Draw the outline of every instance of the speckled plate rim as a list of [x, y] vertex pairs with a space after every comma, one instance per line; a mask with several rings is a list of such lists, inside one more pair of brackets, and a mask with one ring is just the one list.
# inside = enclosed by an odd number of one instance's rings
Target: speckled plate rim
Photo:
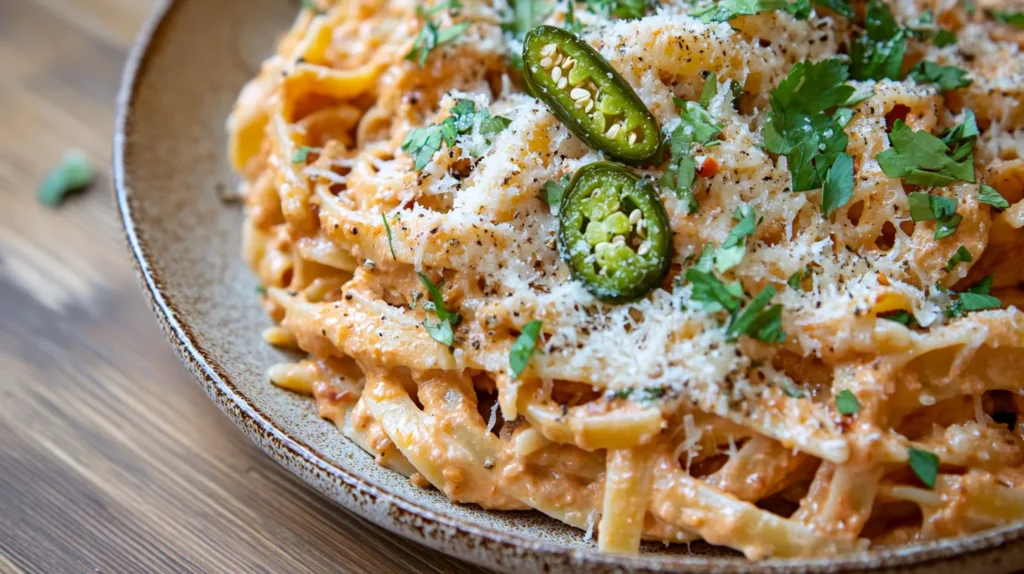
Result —
[[[125, 148], [134, 118], [134, 100], [153, 47], [159, 43], [172, 13], [185, 0], [161, 0], [142, 28], [128, 55], [117, 100], [113, 148], [114, 195], [141, 288], [170, 343], [212, 401], [266, 454], [330, 500], [388, 530], [458, 558], [505, 571], [522, 570], [566, 571], [584, 568], [592, 572], [630, 571], [637, 572], [767, 572], [786, 573], [860, 571], [927, 571], [938, 566], [955, 566], [947, 561], [978, 567], [1005, 565], [999, 556], [1007, 543], [1024, 541], [1024, 524], [1011, 525], [963, 537], [834, 558], [762, 561], [754, 563], [736, 559], [700, 556], [644, 554], [637, 556], [608, 555], [532, 540], [473, 523], [451, 519], [365, 481], [325, 458], [304, 442], [287, 434], [268, 416], [241, 394], [220, 368], [216, 359], [196, 342], [186, 321], [162, 291], [160, 278], [148, 262], [151, 249], [141, 236], [135, 222], [133, 201], [126, 182]], [[367, 503], [384, 508], [385, 512], [365, 513]]]

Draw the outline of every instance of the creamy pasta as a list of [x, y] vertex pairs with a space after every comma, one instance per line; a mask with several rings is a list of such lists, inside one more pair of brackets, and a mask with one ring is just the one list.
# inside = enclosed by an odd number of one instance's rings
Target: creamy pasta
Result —
[[595, 535], [601, 551], [636, 553], [642, 540], [685, 542], [700, 539], [737, 550], [751, 559], [826, 555], [958, 535], [1024, 519], [1024, 314], [1024, 266], [1014, 259], [1024, 247], [1023, 14], [996, 0], [825, 1], [781, 0], [646, 3], [642, 0], [414, 2], [410, 0], [309, 1], [255, 78], [244, 88], [228, 121], [231, 154], [245, 200], [244, 257], [265, 287], [261, 303], [276, 325], [264, 334], [268, 343], [307, 352], [307, 359], [272, 367], [269, 378], [279, 387], [314, 396], [320, 414], [385, 466], [458, 502], [499, 510], [536, 510]]

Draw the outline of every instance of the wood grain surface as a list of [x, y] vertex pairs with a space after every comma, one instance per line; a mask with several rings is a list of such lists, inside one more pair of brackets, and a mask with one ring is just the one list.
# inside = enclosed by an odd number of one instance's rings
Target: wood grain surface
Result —
[[[395, 536], [328, 503], [267, 458], [217, 411], [176, 360], [139, 293], [112, 201], [109, 169], [113, 105], [127, 48], [155, 0], [0, 0], [0, 391], [0, 572], [80, 573], [93, 572], [480, 572], [475, 568]], [[34, 190], [43, 176], [72, 147], [85, 151], [102, 173], [92, 189], [54, 210], [37, 204]]]

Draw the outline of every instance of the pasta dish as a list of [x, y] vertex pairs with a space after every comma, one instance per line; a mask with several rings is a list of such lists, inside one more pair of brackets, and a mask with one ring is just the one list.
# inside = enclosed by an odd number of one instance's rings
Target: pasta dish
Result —
[[314, 397], [320, 414], [387, 468], [458, 503], [500, 510], [537, 510], [595, 537], [601, 552], [636, 553], [644, 540], [672, 543], [699, 540], [731, 548], [750, 558], [822, 556], [949, 537], [1024, 520], [1024, 264], [1024, 54], [1024, 11], [998, 0], [661, 0], [433, 0], [304, 1], [294, 24], [241, 93], [228, 122], [230, 152], [245, 202], [244, 258], [259, 277], [262, 306], [276, 325], [263, 334], [269, 344], [303, 352], [304, 359], [270, 368], [273, 384]]

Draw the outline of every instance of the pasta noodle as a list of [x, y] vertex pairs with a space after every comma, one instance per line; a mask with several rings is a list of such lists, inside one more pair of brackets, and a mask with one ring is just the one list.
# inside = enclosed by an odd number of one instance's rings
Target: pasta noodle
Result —
[[[778, 10], [731, 2], [532, 1], [529, 9], [493, 1], [325, 0], [309, 3], [243, 91], [228, 121], [230, 155], [245, 198], [244, 257], [265, 287], [261, 301], [275, 325], [263, 334], [268, 343], [308, 354], [269, 370], [273, 385], [315, 397], [320, 413], [381, 464], [458, 502], [499, 510], [537, 510], [595, 536], [602, 552], [637, 553], [642, 539], [677, 543], [700, 539], [737, 550], [751, 559], [826, 555], [958, 535], [1024, 519], [1024, 290], [1019, 255], [1024, 244], [1024, 99], [1021, 95], [1024, 35], [1001, 2], [871, 2], [780, 3]], [[586, 234], [567, 240], [575, 200], [590, 172], [627, 190], [612, 206], [586, 197]], [[655, 261], [639, 296], [615, 290], [613, 251], [633, 262]], [[798, 104], [799, 94], [828, 84], [826, 65], [843, 72], [832, 88], [851, 94], [827, 105], [826, 91]], [[655, 147], [641, 128], [655, 124], [666, 136], [657, 153], [638, 157], [638, 146]], [[799, 106], [807, 124], [794, 136], [783, 123]], [[800, 157], [799, 139], [812, 131], [823, 142]], [[554, 100], [565, 78], [575, 83], [565, 107]], [[579, 245], [592, 250], [582, 269], [573, 257]], [[545, 40], [535, 55], [529, 42], [540, 34], [565, 40]], [[914, 155], [941, 140], [929, 161]]]

